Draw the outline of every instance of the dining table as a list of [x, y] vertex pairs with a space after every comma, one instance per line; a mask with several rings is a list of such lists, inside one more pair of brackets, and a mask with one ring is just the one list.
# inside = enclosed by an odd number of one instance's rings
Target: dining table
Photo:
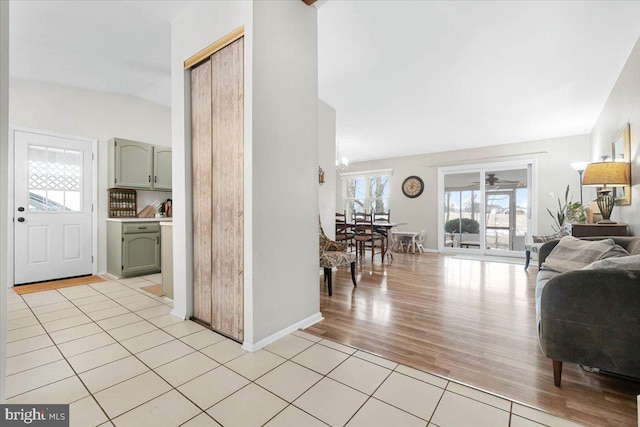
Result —
[[416, 238], [419, 236], [420, 232], [412, 231], [393, 231], [391, 232], [393, 236], [395, 241], [399, 241], [401, 239], [411, 239], [411, 251], [414, 255], [415, 254], [416, 246]]
[[[387, 222], [377, 221], [372, 223], [374, 229], [384, 229], [388, 230], [392, 228], [408, 224], [404, 222]], [[347, 221], [346, 225], [353, 228], [355, 225], [355, 221]]]

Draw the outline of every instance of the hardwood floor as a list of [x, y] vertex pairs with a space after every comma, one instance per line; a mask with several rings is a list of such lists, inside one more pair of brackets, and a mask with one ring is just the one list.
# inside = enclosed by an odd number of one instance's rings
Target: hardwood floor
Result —
[[462, 260], [434, 253], [416, 254], [395, 253], [393, 262], [380, 263], [379, 257], [372, 263], [369, 256], [357, 264], [358, 288], [352, 285], [349, 268], [340, 268], [334, 276], [333, 297], [328, 297], [326, 286], [320, 276], [321, 308], [324, 320], [309, 328], [308, 332], [375, 353], [400, 363], [451, 378], [544, 410], [587, 426], [637, 426], [636, 395], [640, 394], [640, 383], [601, 374], [588, 373], [576, 365], [564, 363], [561, 389], [554, 386], [551, 360], [544, 357], [538, 345], [535, 321], [535, 265], [525, 272], [522, 265]]

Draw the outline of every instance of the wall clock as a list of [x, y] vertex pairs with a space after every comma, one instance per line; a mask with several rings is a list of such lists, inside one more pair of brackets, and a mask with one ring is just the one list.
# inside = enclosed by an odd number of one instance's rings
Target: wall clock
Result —
[[424, 189], [424, 182], [420, 177], [416, 176], [409, 176], [403, 181], [402, 188], [403, 194], [407, 197], [411, 198], [415, 198], [421, 195]]

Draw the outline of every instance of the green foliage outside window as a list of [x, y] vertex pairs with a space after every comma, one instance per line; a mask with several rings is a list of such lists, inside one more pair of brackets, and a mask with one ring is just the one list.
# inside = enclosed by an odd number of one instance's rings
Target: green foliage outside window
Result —
[[445, 223], [445, 231], [449, 233], [460, 233], [479, 234], [479, 225], [478, 221], [468, 218], [451, 219]]

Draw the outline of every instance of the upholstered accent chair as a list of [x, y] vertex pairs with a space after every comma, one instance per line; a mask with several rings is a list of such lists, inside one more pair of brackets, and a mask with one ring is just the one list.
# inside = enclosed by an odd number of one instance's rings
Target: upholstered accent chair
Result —
[[532, 240], [525, 243], [525, 265], [524, 269], [527, 270], [529, 266], [531, 257], [531, 253], [539, 254], [539, 251], [543, 244], [549, 241], [560, 239], [565, 236], [571, 235], [571, 231], [564, 226], [561, 230], [553, 234], [547, 235], [532, 235]]
[[319, 223], [319, 259], [320, 267], [324, 269], [324, 279], [328, 286], [328, 294], [332, 297], [332, 268], [350, 264], [353, 285], [357, 287], [355, 276], [355, 266], [356, 254], [352, 252], [347, 252], [347, 242], [337, 242], [330, 239], [324, 233], [321, 223]]

